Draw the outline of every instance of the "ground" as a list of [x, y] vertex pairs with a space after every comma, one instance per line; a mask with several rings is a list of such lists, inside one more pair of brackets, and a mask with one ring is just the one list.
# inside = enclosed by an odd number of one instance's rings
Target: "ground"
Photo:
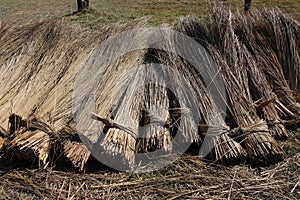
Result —
[[[225, 4], [233, 10], [243, 11], [243, 0], [220, 0], [216, 1], [198, 0], [153, 0], [149, 1], [145, 0], [116, 0], [112, 1], [102, 0], [90, 0], [91, 10], [87, 13], [81, 16], [73, 17], [72, 19], [91, 26], [96, 26], [118, 21], [120, 20], [127, 21], [139, 18], [145, 16], [151, 16], [151, 25], [157, 25], [163, 23], [175, 23], [179, 16], [192, 14], [200, 18], [209, 13], [209, 8], [216, 3], [217, 5]], [[59, 1], [51, 0], [45, 0], [41, 1], [35, 0], [22, 1], [16, 0], [0, 0], [0, 20], [6, 21], [11, 20], [19, 22], [25, 22], [32, 19], [36, 20], [40, 18], [58, 16], [68, 15], [76, 10], [76, 0], [63, 0]], [[299, 11], [300, 5], [300, 1], [296, 0], [253, 0], [253, 8], [270, 7], [277, 6], [287, 13], [299, 20], [300, 20], [300, 15]]]
[[[0, 199], [75, 199], [92, 198], [115, 199], [163, 199], [167, 198], [172, 199], [268, 199], [300, 199], [300, 129], [291, 129], [289, 140], [281, 143], [287, 154], [287, 158], [278, 164], [266, 167], [254, 167], [244, 164], [226, 167], [200, 160], [196, 157], [186, 156], [162, 170], [144, 174], [131, 174], [107, 171], [93, 172], [80, 174], [72, 171], [58, 171], [55, 167], [45, 170], [34, 168], [21, 168], [17, 166], [4, 167], [3, 163], [0, 163]], [[90, 0], [91, 9], [80, 15], [66, 17], [67, 20], [71, 20], [92, 28], [98, 28], [113, 22], [121, 20], [125, 22], [145, 16], [151, 17], [150, 25], [158, 25], [162, 23], [175, 23], [179, 16], [191, 14], [201, 19], [209, 12], [209, 0], [192, 0], [188, 1], [170, 0], [149, 1], [143, 0], [118, 0], [112, 1], [96, 0]], [[0, 22], [21, 24], [29, 21], [53, 17], [60, 17], [70, 14], [76, 10], [76, 0], [63, 0], [59, 1], [49, 0], [45, 1], [31, 0], [24, 1], [12, 0], [0, 0]], [[277, 6], [296, 19], [300, 20], [300, 0], [253, 0], [253, 8]], [[243, 11], [243, 0], [218, 1], [218, 4], [225, 4], [233, 9]]]

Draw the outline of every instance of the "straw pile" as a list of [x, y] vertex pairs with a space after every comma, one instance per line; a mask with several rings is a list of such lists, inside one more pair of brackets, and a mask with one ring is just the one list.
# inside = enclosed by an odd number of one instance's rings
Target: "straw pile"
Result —
[[230, 167], [211, 165], [200, 160], [197, 156], [193, 157], [187, 156], [183, 157], [165, 169], [161, 169], [155, 172], [140, 174], [130, 174], [123, 172], [102, 172], [79, 174], [53, 170], [20, 169], [16, 170], [2, 171], [0, 166], [1, 184], [0, 196], [4, 199], [9, 199], [28, 198], [32, 199], [47, 198], [51, 199], [55, 198], [64, 199], [105, 199], [109, 198], [118, 199], [140, 199], [144, 198], [151, 199], [237, 199], [267, 199], [271, 197], [275, 199], [281, 199], [283, 198], [295, 200], [300, 198], [298, 185], [299, 183], [298, 175], [300, 171], [299, 166], [300, 153], [268, 168], [251, 168], [246, 165], [230, 166]]
[[[299, 98], [300, 34], [299, 23], [290, 18], [277, 9], [269, 10], [253, 11], [246, 15], [239, 14], [234, 18], [232, 12], [217, 8], [204, 24], [191, 17], [181, 18], [174, 29], [193, 38], [209, 52], [224, 82], [227, 95], [217, 94], [227, 107], [226, 120], [222, 111], [203, 81], [197, 70], [188, 62], [171, 52], [176, 45], [177, 40], [163, 31], [162, 40], [167, 41], [169, 52], [151, 49], [151, 41], [141, 41], [148, 45], [149, 49], [130, 52], [107, 65], [98, 64], [102, 72], [97, 86], [92, 84], [92, 79], [82, 78], [81, 86], [87, 90], [95, 86], [95, 113], [91, 113], [80, 121], [88, 130], [92, 125], [86, 120], [91, 117], [101, 127], [105, 134], [94, 135], [90, 140], [91, 146], [97, 146], [100, 152], [113, 159], [121, 159], [124, 164], [130, 167], [135, 164], [135, 153], [143, 153], [160, 149], [167, 154], [172, 151], [175, 137], [178, 144], [189, 142], [199, 146], [207, 145], [213, 147], [207, 158], [224, 163], [235, 163], [246, 159], [252, 163], [269, 164], [283, 159], [285, 155], [276, 140], [286, 139], [288, 135], [284, 123], [299, 123], [300, 105], [296, 102]], [[97, 45], [108, 37], [132, 28], [144, 26], [145, 21], [135, 24], [115, 24], [96, 33], [57, 19], [16, 27], [2, 25], [0, 33], [0, 74], [2, 81], [0, 87], [0, 150], [7, 156], [12, 156], [18, 160], [26, 160], [32, 163], [36, 157], [44, 168], [61, 160], [69, 162], [76, 168], [82, 171], [92, 158], [89, 146], [83, 145], [79, 137], [81, 133], [76, 129], [72, 107], [73, 88], [77, 70], [82, 66], [87, 66], [99, 62], [99, 53], [107, 49], [97, 49]], [[170, 77], [174, 82], [182, 99], [179, 103], [175, 96], [167, 89], [170, 83], [159, 78], [168, 76], [173, 69], [180, 72], [187, 82], [176, 76]], [[160, 71], [148, 64], [154, 62], [170, 67]], [[117, 53], [123, 46], [110, 46], [109, 50]], [[84, 103], [89, 94], [84, 92], [79, 98]], [[188, 93], [193, 95], [194, 102], [188, 102]], [[151, 78], [151, 83], [147, 83], [146, 77]], [[75, 106], [75, 113], [82, 108]], [[192, 113], [191, 105], [197, 105]], [[187, 85], [189, 90], [180, 89]], [[199, 119], [199, 123], [195, 123], [194, 118]], [[218, 83], [212, 83], [217, 89]], [[209, 143], [204, 142], [208, 138]]]

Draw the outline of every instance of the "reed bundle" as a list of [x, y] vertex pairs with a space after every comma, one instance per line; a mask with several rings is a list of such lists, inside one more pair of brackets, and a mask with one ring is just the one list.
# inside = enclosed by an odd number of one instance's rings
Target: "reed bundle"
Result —
[[[181, 18], [175, 27], [161, 30], [160, 39], [166, 43], [166, 50], [152, 48], [150, 34], [144, 42], [139, 35], [133, 35], [133, 42], [143, 43], [148, 48], [129, 52], [117, 58], [106, 57], [111, 61], [107, 66], [102, 61], [108, 51], [115, 55], [128, 47], [121, 45], [98, 46], [102, 41], [123, 31], [146, 26], [144, 21], [132, 24], [115, 24], [96, 32], [56, 19], [26, 25], [19, 27], [4, 25], [0, 32], [0, 80], [0, 149], [2, 153], [32, 162], [36, 157], [45, 168], [62, 157], [80, 170], [84, 170], [86, 165], [92, 158], [95, 148], [109, 159], [115, 159], [130, 167], [136, 165], [135, 154], [151, 152], [160, 149], [166, 156], [174, 149], [174, 145], [192, 143], [210, 153], [206, 157], [224, 163], [233, 163], [246, 159], [253, 163], [270, 164], [284, 158], [284, 153], [277, 141], [289, 137], [283, 122], [299, 122], [300, 107], [297, 101], [299, 97], [300, 35], [299, 23], [276, 9], [253, 10], [246, 15], [239, 14], [235, 16], [229, 11], [218, 8], [202, 24], [192, 17]], [[181, 32], [194, 39], [206, 49], [208, 60], [215, 68], [204, 72], [200, 71], [181, 56], [174, 53], [180, 40], [170, 33], [171, 29]], [[76, 114], [89, 103], [88, 98], [94, 94], [95, 106], [94, 113], [82, 114], [80, 121], [76, 121]], [[216, 81], [211, 81], [209, 89], [202, 76], [207, 75], [213, 80], [214, 71], [218, 73], [223, 81], [226, 93], [219, 92], [221, 85]], [[99, 74], [87, 71], [86, 77], [79, 77], [80, 88], [74, 88], [78, 70], [86, 69], [91, 66], [101, 70]], [[75, 122], [93, 134], [84, 134], [76, 127]], [[186, 48], [185, 55], [198, 55], [192, 48]], [[78, 95], [80, 106], [73, 104], [74, 93]], [[226, 106], [226, 114], [222, 109], [221, 103]], [[92, 130], [96, 123], [99, 130]], [[167, 66], [161, 68], [156, 65]]]

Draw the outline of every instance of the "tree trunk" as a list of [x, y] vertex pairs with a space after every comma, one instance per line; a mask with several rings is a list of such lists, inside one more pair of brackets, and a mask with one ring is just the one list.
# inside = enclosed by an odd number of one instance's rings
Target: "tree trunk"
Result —
[[89, 0], [85, 0], [85, 8], [89, 8]]
[[77, 12], [81, 12], [85, 9], [89, 7], [89, 0], [77, 0], [77, 4], [78, 8]]
[[76, 11], [81, 12], [83, 9], [83, 4], [82, 0], [77, 0], [77, 4], [78, 10]]
[[245, 0], [244, 7], [245, 12], [246, 11], [250, 10], [251, 5], [251, 1], [253, 0]]

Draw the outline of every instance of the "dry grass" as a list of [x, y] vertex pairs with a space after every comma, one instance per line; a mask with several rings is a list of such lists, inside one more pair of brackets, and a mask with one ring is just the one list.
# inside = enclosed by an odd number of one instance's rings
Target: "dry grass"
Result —
[[163, 169], [151, 173], [141, 174], [136, 174], [120, 173], [105, 171], [94, 173], [77, 174], [72, 172], [55, 171], [50, 169], [43, 171], [28, 169], [15, 169], [7, 171], [0, 170], [1, 177], [0, 188], [1, 199], [106, 199], [213, 199], [300, 199], [299, 183], [300, 155], [298, 152], [297, 154], [276, 165], [266, 168], [254, 168], [244, 165], [229, 167], [220, 166], [203, 162], [197, 157], [184, 156], [174, 163]]

